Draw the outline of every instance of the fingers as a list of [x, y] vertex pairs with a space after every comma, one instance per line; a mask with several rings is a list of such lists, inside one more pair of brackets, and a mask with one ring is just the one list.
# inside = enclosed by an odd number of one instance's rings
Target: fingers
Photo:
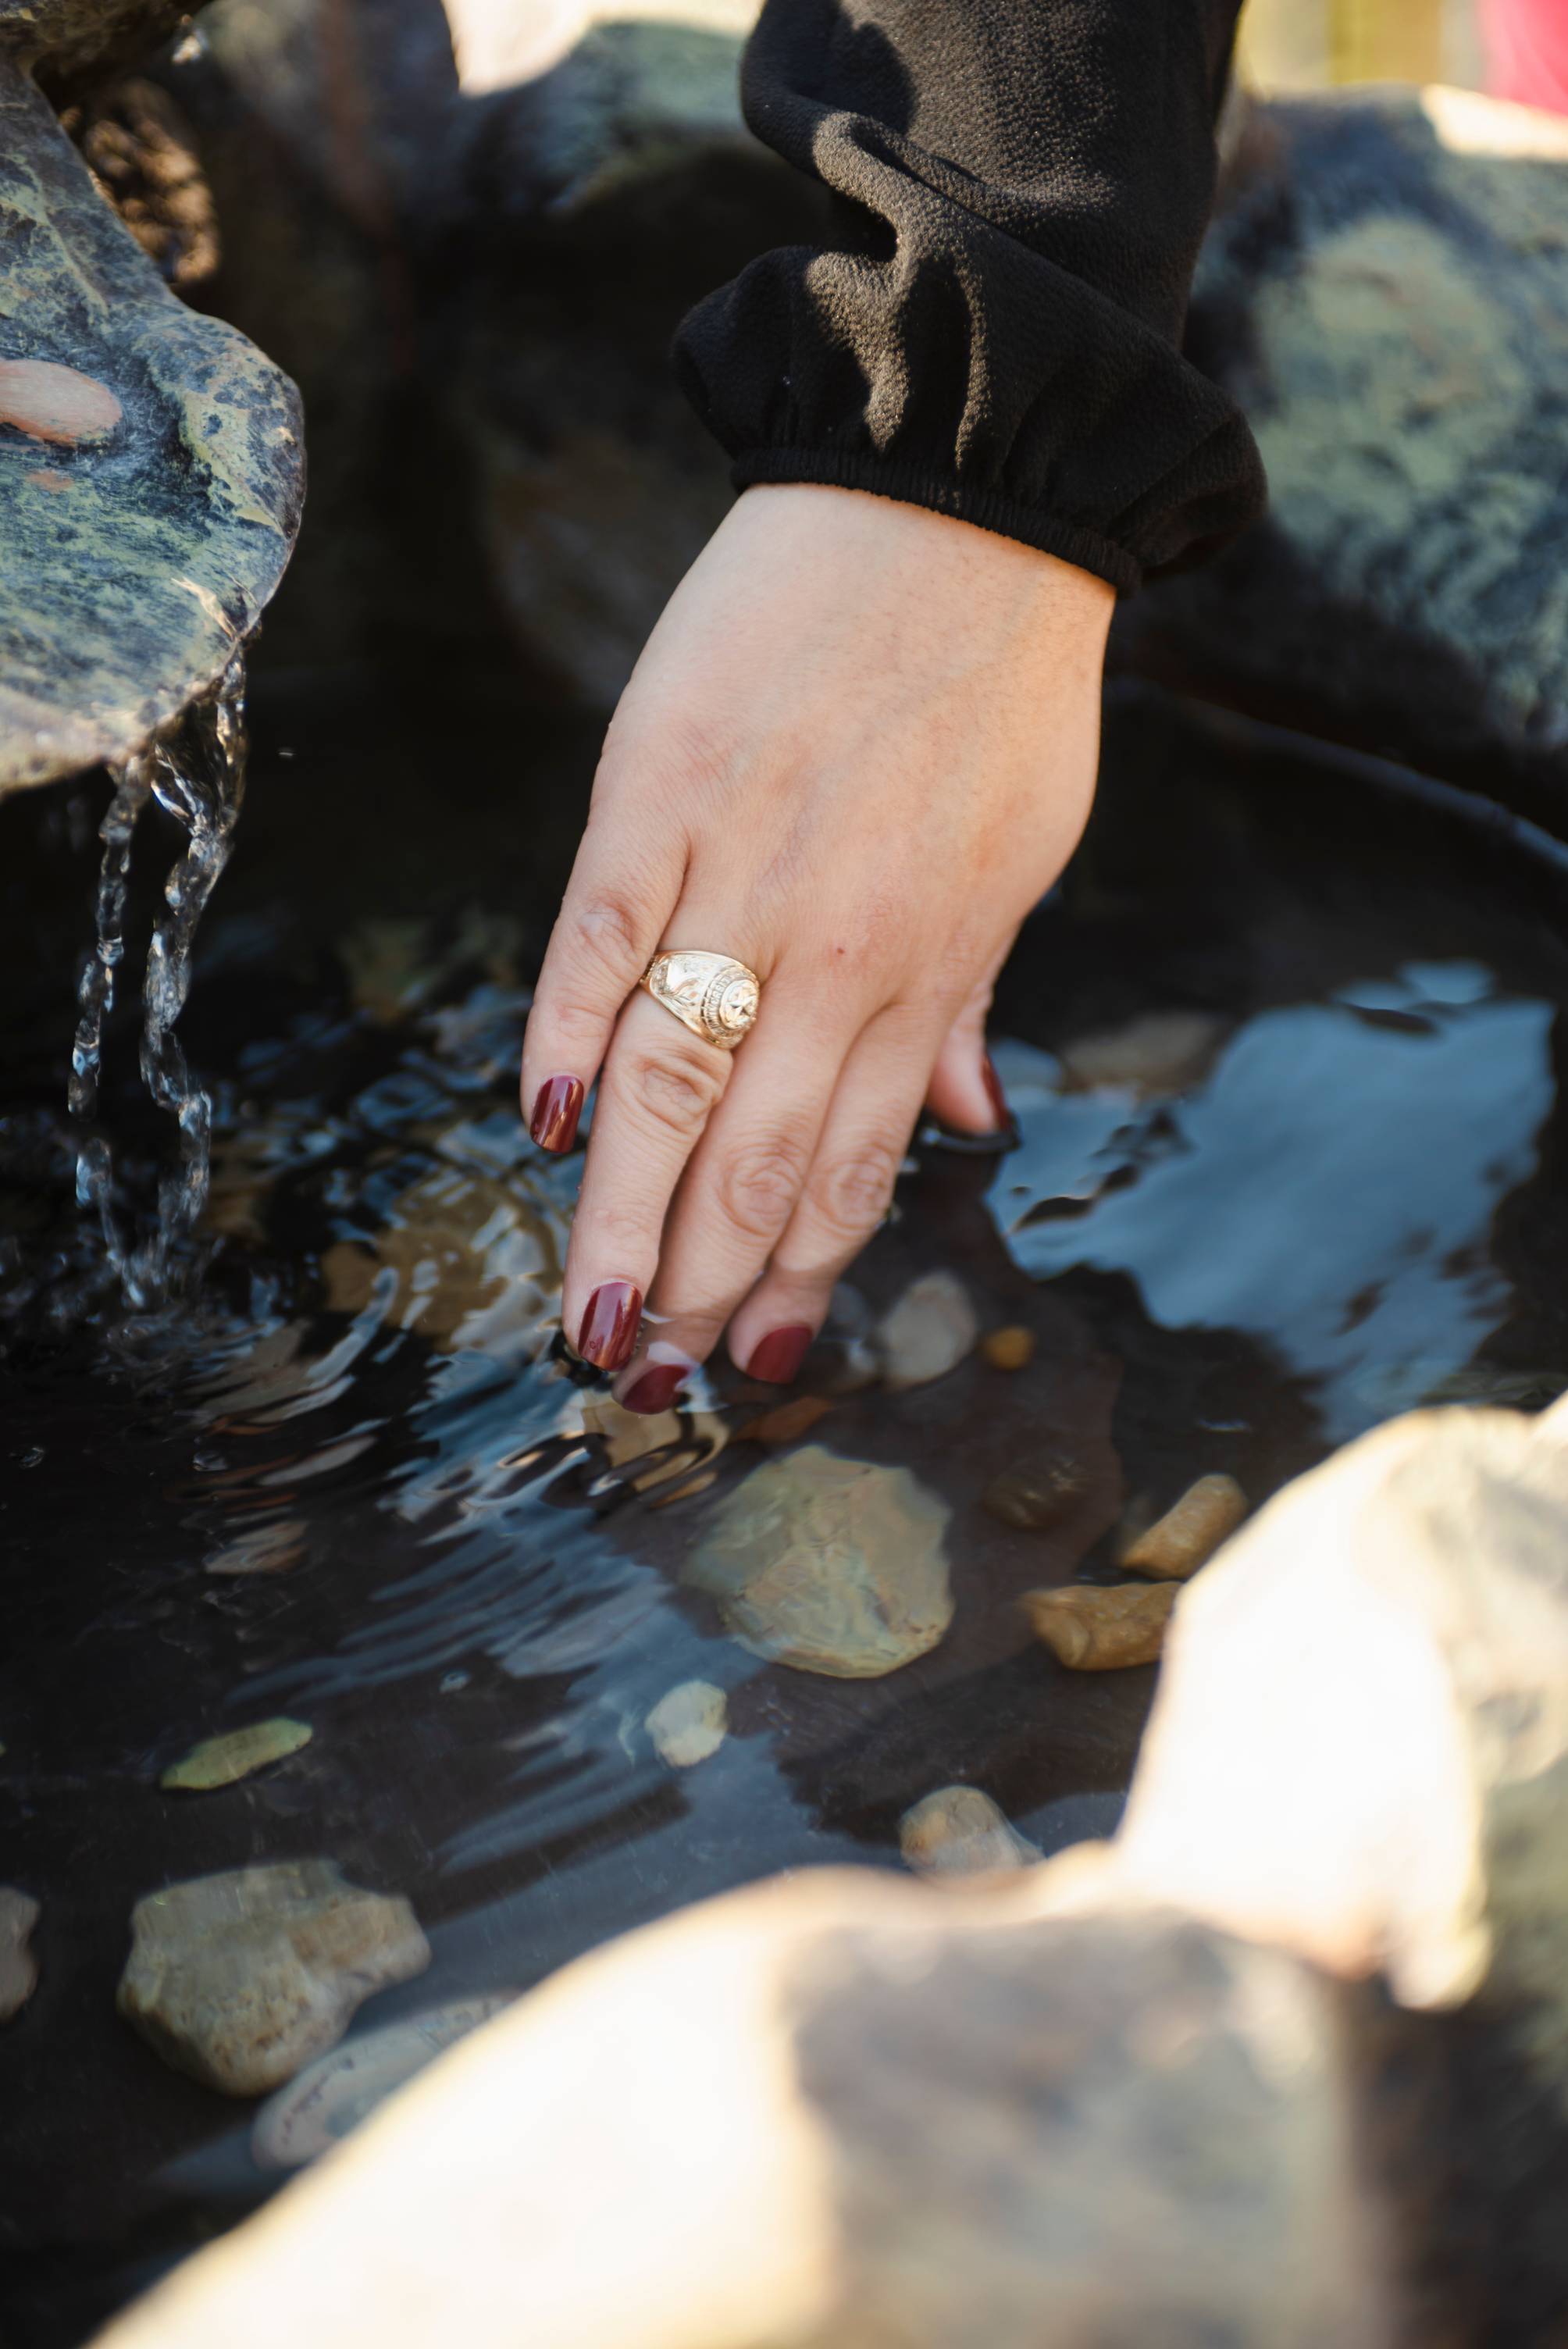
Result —
[[983, 1135], [1003, 1132], [1011, 1125], [1011, 1116], [1002, 1087], [985, 1047], [985, 1030], [996, 978], [1013, 945], [1015, 934], [1009, 935], [946, 1034], [932, 1074], [924, 1105], [941, 1123], [962, 1134]]
[[573, 1224], [563, 1283], [562, 1327], [582, 1359], [603, 1370], [616, 1371], [631, 1357], [645, 1299], [658, 1262], [665, 1213], [673, 1191], [730, 1077], [732, 1058], [690, 1030], [645, 992], [637, 989], [624, 1004], [603, 1065], [592, 1141]]
[[613, 822], [596, 803], [583, 838], [559, 917], [552, 933], [526, 1028], [521, 1067], [521, 1105], [534, 1143], [554, 1153], [571, 1149], [585, 1097], [601, 1066], [619, 1014], [652, 958], [680, 892], [685, 855], [672, 826], [645, 840], [618, 834], [613, 850], [607, 843]]
[[882, 1012], [866, 1027], [844, 1065], [801, 1195], [761, 1278], [733, 1316], [728, 1336], [730, 1356], [749, 1375], [783, 1383], [791, 1380], [828, 1311], [832, 1288], [885, 1217], [926, 1090], [936, 1040], [927, 1022], [900, 1005]]
[[769, 982], [758, 1027], [737, 1056], [725, 1099], [691, 1159], [666, 1222], [650, 1310], [647, 1343], [617, 1390], [622, 1401], [639, 1412], [668, 1409], [691, 1370], [710, 1352], [733, 1311], [752, 1288], [799, 1204], [845, 1060], [854, 1043], [861, 1012], [843, 998], [798, 985], [784, 972]]

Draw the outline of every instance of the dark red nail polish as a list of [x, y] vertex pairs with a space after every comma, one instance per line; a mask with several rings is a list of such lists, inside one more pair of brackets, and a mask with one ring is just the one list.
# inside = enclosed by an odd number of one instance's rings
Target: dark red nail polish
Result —
[[988, 1052], [982, 1059], [982, 1079], [994, 1115], [997, 1131], [1010, 1127], [1014, 1121], [999, 1077]]
[[642, 1294], [634, 1284], [619, 1278], [601, 1285], [591, 1294], [582, 1322], [575, 1350], [583, 1360], [594, 1367], [610, 1372], [623, 1368], [634, 1351], [642, 1309]]
[[789, 1325], [769, 1333], [757, 1346], [748, 1364], [748, 1376], [770, 1383], [789, 1383], [796, 1376], [815, 1333], [808, 1325]]
[[530, 1122], [530, 1134], [534, 1143], [546, 1151], [560, 1154], [570, 1149], [574, 1140], [584, 1099], [584, 1088], [581, 1081], [568, 1074], [550, 1077], [538, 1090]]
[[684, 1363], [661, 1364], [647, 1366], [625, 1393], [619, 1398], [624, 1408], [639, 1414], [653, 1414], [669, 1410], [691, 1372], [691, 1366]]

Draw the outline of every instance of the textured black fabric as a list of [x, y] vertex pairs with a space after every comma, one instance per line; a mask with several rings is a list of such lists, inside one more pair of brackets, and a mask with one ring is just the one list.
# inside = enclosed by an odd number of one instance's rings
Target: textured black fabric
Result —
[[690, 314], [676, 338], [676, 367], [698, 409], [733, 457], [735, 482], [818, 481], [870, 490], [946, 512], [1058, 554], [1130, 591], [1145, 573], [1195, 559], [1223, 543], [1262, 509], [1265, 485], [1251, 431], [1229, 400], [1180, 355], [1191, 274], [1213, 197], [1214, 133], [1239, 0], [768, 0], [744, 61], [747, 121], [763, 140], [831, 191], [832, 238], [820, 250], [789, 247], [764, 255]]

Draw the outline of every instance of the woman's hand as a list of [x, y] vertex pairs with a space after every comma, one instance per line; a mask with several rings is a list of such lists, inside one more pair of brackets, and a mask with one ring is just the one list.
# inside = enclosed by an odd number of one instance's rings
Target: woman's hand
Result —
[[[1086, 822], [1096, 778], [1101, 668], [1113, 592], [1085, 571], [960, 522], [863, 492], [781, 485], [746, 492], [670, 600], [611, 723], [582, 843], [541, 977], [523, 1045], [522, 1099], [536, 1142], [564, 1151], [596, 1074], [600, 1092], [565, 1272], [562, 1326], [584, 1360], [622, 1375], [617, 1391], [634, 1409], [662, 1410], [726, 1330], [733, 1360], [754, 1377], [788, 1381], [825, 1315], [833, 1284], [881, 1221], [923, 1102], [952, 1127], [984, 1133], [1006, 1122], [982, 1031], [992, 985], [1023, 916], [1057, 876]], [[637, 986], [654, 954], [667, 947], [732, 954], [763, 982], [758, 1025], [732, 1056], [708, 1045]]]

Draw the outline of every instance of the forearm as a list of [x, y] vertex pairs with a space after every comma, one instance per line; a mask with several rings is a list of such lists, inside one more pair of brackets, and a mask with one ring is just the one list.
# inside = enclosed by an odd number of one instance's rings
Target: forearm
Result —
[[1233, 533], [1262, 505], [1262, 473], [1245, 422], [1178, 351], [1188, 287], [1213, 191], [1213, 119], [1223, 88], [1235, 7], [1225, 0], [868, 0], [850, 25], [833, 0], [769, 0], [748, 54], [744, 96], [752, 129], [832, 195], [832, 235], [817, 252], [793, 246], [763, 256], [686, 321], [677, 357], [691, 396], [736, 460], [736, 481], [828, 481], [932, 506], [1057, 554], [1128, 590], [1143, 574]]

